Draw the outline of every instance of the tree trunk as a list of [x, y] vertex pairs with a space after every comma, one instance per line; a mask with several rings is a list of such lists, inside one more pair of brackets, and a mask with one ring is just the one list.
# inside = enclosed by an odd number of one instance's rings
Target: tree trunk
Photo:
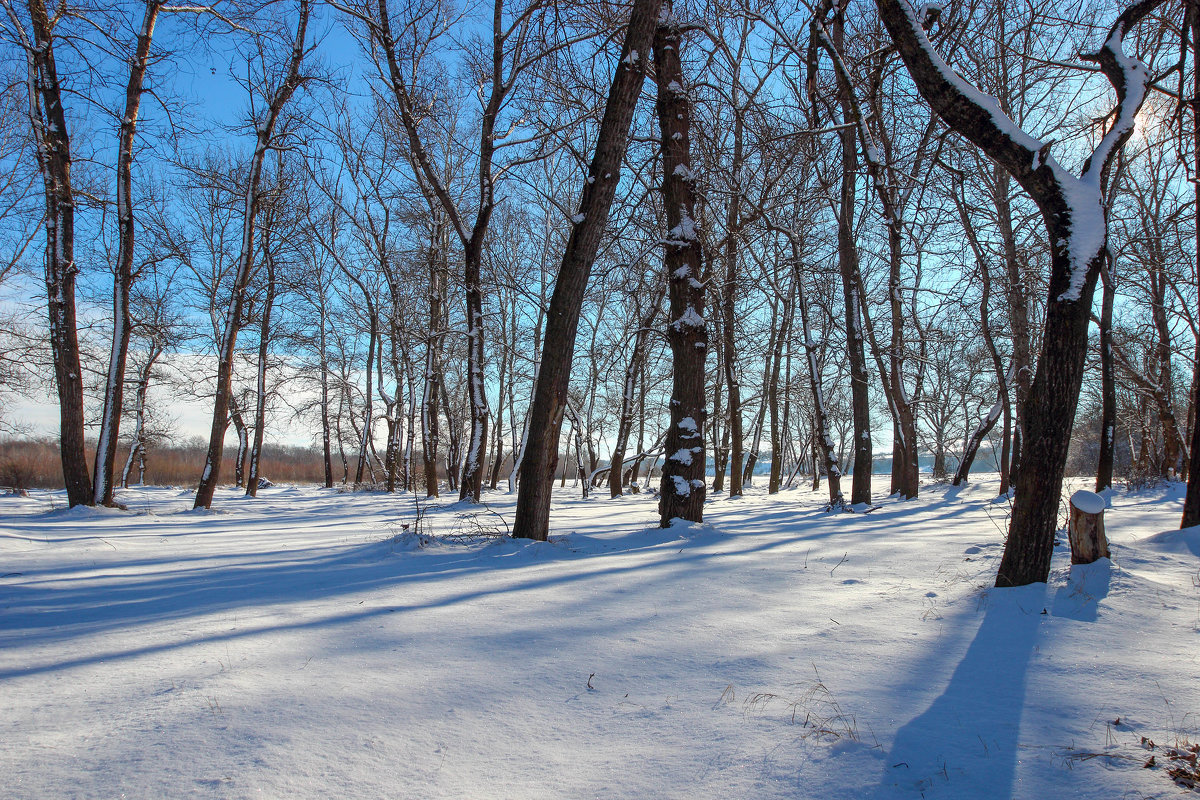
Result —
[[255, 422], [254, 440], [250, 453], [250, 463], [245, 492], [247, 496], [256, 497], [260, 475], [259, 466], [265, 431], [266, 398], [267, 394], [266, 380], [267, 362], [269, 354], [271, 312], [274, 306], [276, 289], [275, 266], [270, 249], [269, 234], [269, 224], [264, 232], [264, 257], [267, 274], [266, 292], [261, 312], [256, 389]]
[[[248, 431], [236, 399], [231, 396], [229, 409], [230, 419], [234, 425], [238, 442], [235, 457], [235, 488], [244, 488], [245, 478], [245, 461], [248, 450]], [[219, 480], [219, 475], [213, 480]]]
[[1024, 438], [1010, 529], [996, 582], [997, 586], [1018, 586], [1048, 580], [1062, 481], [1086, 358], [1091, 305], [1098, 275], [1107, 257], [1107, 216], [1104, 193], [1111, 163], [1133, 132], [1136, 115], [1148, 93], [1149, 69], [1121, 49], [1126, 34], [1164, 0], [1143, 0], [1120, 14], [1099, 52], [1087, 56], [1112, 83], [1116, 96], [1115, 120], [1086, 160], [1078, 177], [1064, 169], [1049, 153], [1050, 147], [1025, 133], [976, 88], [969, 85], [942, 60], [924, 33], [906, 0], [875, 0], [880, 14], [921, 94], [948, 125], [976, 145], [1014, 177], [1037, 204], [1044, 223], [1051, 254], [1049, 290], [1041, 354], [1026, 406]]
[[[858, 164], [856, 133], [853, 127], [844, 127], [839, 131], [842, 170], [837, 232], [838, 262], [843, 291], [847, 348], [850, 371], [852, 411], [854, 431], [851, 504], [871, 503], [872, 456], [869, 386], [859, 288], [861, 281], [859, 260], [854, 229]], [[838, 99], [844, 122], [848, 122], [854, 113], [850, 87], [843, 81], [838, 81]], [[839, 7], [835, 13], [831, 28], [834, 47], [841, 53], [843, 49], [845, 8]]]
[[993, 197], [1004, 254], [1006, 277], [1005, 287], [1012, 341], [1011, 367], [1014, 377], [1015, 396], [1012, 403], [1015, 413], [1012, 435], [1012, 444], [1008, 469], [1009, 482], [1015, 481], [1020, 468], [1025, 432], [1026, 401], [1029, 394], [1033, 373], [1030, 313], [1025, 278], [1018, 252], [1012, 217], [1009, 174], [997, 165], [994, 169]]
[[766, 399], [770, 410], [771, 444], [772, 455], [768, 485], [768, 494], [777, 494], [781, 486], [786, 423], [786, 413], [780, 414], [781, 393], [780, 388], [780, 377], [784, 347], [790, 333], [793, 298], [796, 290], [794, 275], [788, 284], [788, 292], [783, 305], [782, 318], [770, 356], [771, 364], [770, 380]]
[[364, 418], [359, 440], [359, 452], [354, 481], [355, 486], [361, 485], [369, 459], [369, 451], [372, 445], [373, 411], [373, 391], [372, 378], [378, 335], [378, 322], [377, 311], [366, 288], [361, 285], [368, 306], [369, 326], [369, 335], [368, 352], [365, 371]]
[[132, 187], [132, 149], [154, 29], [162, 0], [147, 0], [126, 87], [125, 109], [120, 126], [116, 183], [117, 224], [119, 239], [114, 277], [113, 296], [114, 325], [104, 403], [98, 440], [94, 473], [93, 499], [95, 504], [113, 505], [113, 474], [123, 402], [124, 379], [131, 323], [129, 308], [130, 289], [136, 277], [134, 266], [134, 221], [131, 197]]
[[1010, 410], [1009, 380], [1003, 368], [1003, 360], [992, 333], [990, 315], [992, 280], [986, 255], [979, 241], [964, 199], [960, 197], [956, 186], [954, 199], [965, 234], [975, 257], [980, 276], [982, 290], [979, 311], [980, 328], [990, 355], [997, 383], [999, 397], [997, 402], [969, 440], [952, 482], [955, 487], [967, 481], [973, 462], [984, 439], [1001, 417], [1004, 421], [1004, 443], [999, 465], [1001, 479], [999, 493], [1004, 496], [1008, 490], [1008, 471], [1007, 450], [1010, 425]]
[[447, 425], [448, 441], [446, 460], [446, 472], [449, 491], [454, 492], [458, 491], [458, 481], [461, 452], [461, 430], [454, 418], [453, 410], [443, 372], [439, 374], [440, 383], [438, 388]]
[[44, 263], [48, 305], [49, 336], [60, 409], [60, 455], [69, 506], [93, 503], [92, 482], [88, 469], [84, 441], [83, 390], [76, 317], [75, 284], [78, 268], [74, 260], [74, 195], [71, 178], [72, 156], [54, 50], [54, 26], [43, 0], [29, 0], [32, 42], [18, 25], [16, 29], [26, 53], [30, 119], [44, 192], [46, 241]]
[[327, 314], [324, 296], [320, 301], [320, 328], [319, 332], [320, 364], [320, 387], [321, 393], [320, 408], [322, 435], [322, 448], [325, 483], [325, 488], [332, 488], [333, 483], [331, 443], [331, 428], [329, 416], [329, 395], [327, 338]]
[[[802, 331], [814, 411], [813, 420], [815, 444], [827, 482], [831, 510], [841, 510], [846, 505], [841, 487], [841, 467], [830, 431], [823, 392], [822, 379], [816, 344], [812, 337], [808, 299], [804, 285], [799, 246], [793, 236], [791, 242], [792, 259], [797, 289], [797, 300], [801, 316]], [[814, 468], [814, 491], [819, 487], [818, 470]]]
[[545, 541], [548, 534], [552, 483], [557, 463], [557, 454], [582, 301], [593, 262], [605, 229], [627, 146], [632, 117], [644, 78], [645, 61], [662, 0], [635, 0], [622, 52], [607, 99], [592, 161], [550, 302], [545, 340], [540, 360], [521, 458], [521, 471], [513, 536]]
[[123, 488], [128, 488], [130, 475], [135, 459], [139, 462], [140, 468], [139, 484], [143, 483], [145, 463], [145, 408], [149, 385], [155, 363], [162, 352], [162, 347], [152, 339], [146, 363], [139, 372], [135, 398], [135, 428], [128, 456], [122, 472], [121, 484]]
[[734, 121], [732, 162], [730, 166], [733, 175], [734, 189], [729, 199], [726, 220], [726, 237], [723, 258], [725, 265], [725, 280], [722, 295], [722, 360], [727, 388], [730, 449], [729, 458], [729, 498], [742, 496], [744, 452], [744, 437], [739, 376], [737, 366], [739, 355], [736, 340], [736, 299], [738, 288], [738, 240], [740, 233], [740, 207], [741, 197], [738, 182], [743, 162], [743, 113], [737, 106], [737, 89], [739, 79], [736, 67], [732, 78], [734, 95]]
[[[483, 312], [483, 292], [481, 282], [482, 249], [486, 223], [481, 213], [471, 239], [465, 249], [464, 281], [467, 324], [467, 393], [471, 424], [459, 488], [459, 499], [480, 502], [487, 450], [488, 423], [490, 415], [485, 389], [485, 362]], [[484, 179], [490, 183], [490, 175]]]
[[428, 292], [429, 320], [425, 348], [424, 385], [421, 404], [422, 454], [427, 497], [438, 497], [437, 453], [439, 441], [438, 418], [438, 389], [442, 382], [440, 350], [445, 281], [444, 272], [441, 268], [441, 258], [445, 232], [439, 218], [435, 215], [431, 229], [428, 257]]
[[268, 152], [277, 146], [274, 140], [275, 126], [284, 107], [302, 81], [299, 71], [305, 52], [305, 38], [310, 9], [309, 0], [300, 0], [296, 32], [285, 78], [273, 93], [262, 119], [258, 124], [255, 150], [250, 161], [244, 196], [241, 245], [218, 354], [218, 367], [211, 428], [205, 466], [196, 493], [195, 508], [207, 508], [211, 506], [220, 470], [232, 395], [233, 365], [237, 335], [241, 325], [245, 293], [252, 272], [255, 234], [255, 219], [260, 202], [259, 188], [264, 160]]
[[1115, 276], [1112, 272], [1113, 266], [1111, 260], [1102, 273], [1102, 307], [1099, 327], [1101, 374], [1101, 394], [1102, 406], [1099, 455], [1095, 490], [1099, 492], [1112, 487], [1115, 455], [1115, 438], [1117, 405], [1112, 323], [1115, 295]]
[[705, 286], [695, 279], [695, 270], [700, 268], [702, 256], [695, 218], [694, 176], [690, 156], [690, 129], [691, 107], [680, 60], [682, 37], [680, 21], [674, 16], [672, 3], [667, 0], [655, 31], [654, 48], [663, 169], [663, 192], [667, 230], [664, 245], [670, 307], [667, 336], [672, 352], [673, 383], [659, 506], [661, 527], [669, 527], [675, 517], [694, 522], [702, 521], [706, 484], [704, 429], [706, 420], [705, 379], [707, 332], [703, 315]]

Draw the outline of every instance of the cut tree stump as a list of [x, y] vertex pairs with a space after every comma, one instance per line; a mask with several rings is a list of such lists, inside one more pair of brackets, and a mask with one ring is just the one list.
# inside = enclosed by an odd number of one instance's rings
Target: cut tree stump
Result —
[[1104, 524], [1104, 514], [1106, 503], [1103, 497], [1091, 491], [1079, 490], [1071, 496], [1068, 530], [1072, 564], [1089, 564], [1101, 558], [1110, 557]]

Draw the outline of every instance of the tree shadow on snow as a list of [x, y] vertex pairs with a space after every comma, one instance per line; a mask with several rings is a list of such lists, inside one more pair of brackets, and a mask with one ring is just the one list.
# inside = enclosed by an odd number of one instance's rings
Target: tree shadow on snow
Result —
[[1071, 565], [1069, 581], [1057, 590], [1050, 611], [1055, 617], [1064, 617], [1085, 622], [1092, 622], [1098, 619], [1100, 601], [1107, 597], [1110, 587], [1113, 564], [1109, 559], [1103, 558], [1091, 564], [1081, 565]]
[[[747, 541], [734, 548], [708, 546], [732, 538], [708, 526], [680, 526], [631, 530], [601, 542], [579, 533], [561, 538], [556, 544], [506, 539], [463, 546], [388, 539], [357, 545], [334, 543], [305, 547], [271, 547], [177, 558], [117, 560], [83, 571], [78, 563], [19, 573], [0, 581], [0, 649], [69, 642], [166, 623], [194, 620], [149, 644], [122, 645], [112, 641], [89, 647], [88, 655], [52, 657], [0, 668], [0, 680], [46, 673], [106, 661], [126, 659], [209, 642], [231, 640], [284, 631], [331, 629], [380, 616], [460, 605], [491, 596], [507, 596], [519, 604], [523, 593], [628, 574], [644, 585], [728, 570], [726, 556], [783, 547], [797, 537]], [[301, 619], [280, 606], [323, 601], [326, 607]], [[238, 623], [212, 633], [214, 615], [237, 614]], [[544, 569], [555, 562], [582, 561], [574, 569]], [[648, 554], [634, 561], [614, 561], [612, 555]], [[387, 590], [403, 586], [413, 589], [399, 598]], [[271, 534], [255, 533], [256, 544], [270, 542]]]
[[971, 798], [975, 800], [1008, 800], [1012, 797], [1026, 687], [1027, 666], [1036, 643], [1045, 603], [1045, 583], [1012, 589], [992, 589], [986, 594], [987, 610], [975, 636], [940, 696], [923, 712], [898, 730], [874, 796], [878, 800], [915, 797]]

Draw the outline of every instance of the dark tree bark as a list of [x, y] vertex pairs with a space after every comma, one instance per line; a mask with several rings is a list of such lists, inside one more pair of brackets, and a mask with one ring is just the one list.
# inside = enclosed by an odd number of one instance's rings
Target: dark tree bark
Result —
[[1083, 166], [1081, 177], [1070, 173], [1049, 154], [1050, 146], [1027, 135], [990, 100], [946, 65], [931, 44], [907, 0], [875, 0], [880, 14], [921, 94], [943, 120], [999, 164], [1025, 189], [1040, 209], [1051, 249], [1051, 268], [1043, 345], [1027, 404], [1023, 452], [1009, 534], [997, 579], [997, 586], [1019, 586], [1048, 579], [1066, 457], [1080, 389], [1088, 342], [1087, 333], [1095, 284], [1107, 256], [1107, 219], [1104, 198], [1108, 171], [1115, 156], [1133, 132], [1135, 115], [1145, 98], [1149, 81], [1148, 69], [1122, 52], [1122, 38], [1164, 0], [1143, 0], [1120, 14], [1099, 52], [1088, 57], [1113, 84], [1117, 101], [1115, 119]]
[[655, 31], [654, 49], [663, 171], [663, 192], [667, 231], [664, 244], [670, 306], [667, 336], [672, 352], [673, 382], [659, 505], [661, 527], [669, 527], [673, 518], [701, 522], [706, 489], [704, 427], [706, 422], [705, 369], [707, 330], [703, 315], [705, 289], [695, 274], [702, 264], [700, 242], [696, 229], [694, 179], [690, 155], [691, 102], [685, 84], [680, 57], [682, 42], [681, 26], [668, 0]]
[[520, 483], [512, 535], [543, 541], [548, 537], [550, 500], [573, 355], [583, 297], [600, 241], [606, 226], [627, 146], [633, 112], [645, 76], [645, 54], [649, 51], [662, 0], [635, 0], [617, 68], [611, 85], [579, 207], [558, 272], [548, 311], [546, 333], [521, 458]]
[[[852, 87], [839, 73], [837, 97], [844, 125], [838, 133], [841, 152], [841, 180], [837, 226], [838, 265], [842, 283], [848, 360], [850, 369], [853, 428], [853, 468], [851, 504], [870, 503], [873, 460], [870, 418], [869, 385], [862, 314], [863, 300], [860, 296], [861, 276], [854, 225], [859, 162], [856, 142], [858, 135], [853, 124], [856, 110]], [[836, 54], [844, 51], [845, 6], [838, 3], [832, 7], [833, 14], [829, 27], [830, 50]], [[810, 91], [815, 91], [815, 78], [809, 76]], [[810, 71], [815, 67], [815, 56], [810, 55]], [[812, 105], [814, 109], [818, 106], [813, 97]]]
[[1115, 455], [1115, 438], [1117, 403], [1112, 327], [1115, 295], [1115, 277], [1112, 273], [1111, 261], [1101, 273], [1103, 283], [1101, 313], [1099, 321], [1099, 338], [1101, 373], [1101, 420], [1100, 443], [1096, 483], [1096, 492], [1112, 487]]
[[60, 414], [60, 455], [69, 506], [93, 504], [92, 481], [88, 471], [84, 442], [83, 386], [76, 318], [75, 282], [78, 271], [74, 258], [74, 223], [75, 197], [71, 178], [72, 156], [55, 55], [55, 26], [58, 16], [51, 17], [43, 0], [27, 0], [30, 26], [28, 35], [10, 5], [5, 6], [26, 57], [29, 116], [44, 193], [46, 242], [44, 256], [44, 271], [48, 302], [49, 335]]
[[[1200, 525], [1200, 339], [1198, 339], [1194, 358], [1191, 405], [1192, 409], [1192, 425], [1188, 471], [1188, 480], [1180, 526], [1182, 528]], [[1200, 9], [1193, 8], [1187, 33], [1190, 37], [1190, 48], [1193, 66], [1192, 131], [1193, 141], [1193, 176], [1198, 174], [1194, 170], [1200, 168]], [[1200, 279], [1200, 214], [1197, 214], [1196, 223], [1195, 256], [1197, 275]], [[1200, 181], [1194, 183], [1196, 208], [1200, 209]]]

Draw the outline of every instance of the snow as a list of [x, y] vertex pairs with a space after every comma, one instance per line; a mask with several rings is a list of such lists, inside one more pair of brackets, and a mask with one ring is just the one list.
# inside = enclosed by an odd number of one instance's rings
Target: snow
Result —
[[668, 243], [676, 245], [685, 245], [691, 242], [698, 241], [698, 234], [695, 220], [691, 217], [686, 208], [682, 208], [680, 223], [669, 230], [667, 236]]
[[685, 309], [684, 313], [676, 320], [671, 323], [671, 326], [678, 331], [685, 327], [698, 328], [703, 328], [705, 324], [703, 317], [696, 312], [695, 308], [689, 305]]
[[695, 176], [692, 170], [687, 166], [683, 164], [677, 164], [673, 171], [673, 175], [679, 177], [684, 181], [691, 182], [695, 180]]
[[[656, 501], [649, 493], [602, 500], [555, 494], [551, 543], [471, 538], [472, 519], [503, 529], [498, 516], [448, 499], [427, 505], [417, 532], [415, 498], [280, 486], [249, 500], [221, 488], [211, 514], [190, 514], [190, 496], [177, 488], [117, 492], [130, 510], [66, 510], [62, 492], [0, 498], [0, 765], [5, 797], [456, 797], [1056, 798], [1176, 797], [1166, 746], [1197, 741], [1200, 527], [1177, 532], [1183, 487], [1113, 492], [1106, 523], [1113, 559], [1070, 568], [1066, 543], [1056, 548], [1049, 585], [993, 590], [1009, 502], [996, 499], [997, 477], [978, 474], [967, 488], [927, 483], [916, 501], [884, 500], [865, 514], [823, 513], [826, 491], [789, 490], [771, 498], [754, 486], [741, 501], [711, 500], [703, 524], [658, 529]], [[493, 492], [483, 500], [511, 526], [515, 496]]]
[[1105, 498], [1100, 495], [1090, 491], [1081, 489], [1075, 492], [1071, 496], [1071, 504], [1082, 512], [1089, 514], [1100, 514], [1105, 510], [1106, 506]]
[[670, 456], [670, 460], [683, 465], [691, 465], [693, 462], [693, 452], [699, 453], [701, 448], [680, 448], [675, 453]]

